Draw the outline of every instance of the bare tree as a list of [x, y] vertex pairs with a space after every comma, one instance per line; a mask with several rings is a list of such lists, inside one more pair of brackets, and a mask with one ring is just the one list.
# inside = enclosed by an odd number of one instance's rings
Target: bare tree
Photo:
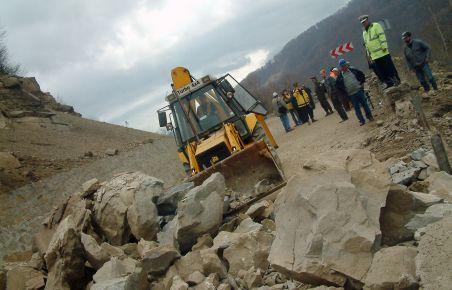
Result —
[[0, 31], [0, 74], [10, 74], [14, 75], [18, 73], [20, 70], [20, 65], [14, 65], [9, 62], [8, 51], [8, 50], [4, 42], [4, 40], [6, 36], [6, 32], [4, 31]]

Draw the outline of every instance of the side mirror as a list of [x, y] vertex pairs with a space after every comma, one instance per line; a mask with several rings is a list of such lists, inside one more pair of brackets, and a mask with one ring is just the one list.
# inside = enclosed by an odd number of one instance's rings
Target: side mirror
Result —
[[162, 111], [164, 112], [159, 111], [158, 114], [159, 122], [159, 126], [162, 127], [166, 127], [168, 122], [167, 123], [167, 119], [166, 112]]

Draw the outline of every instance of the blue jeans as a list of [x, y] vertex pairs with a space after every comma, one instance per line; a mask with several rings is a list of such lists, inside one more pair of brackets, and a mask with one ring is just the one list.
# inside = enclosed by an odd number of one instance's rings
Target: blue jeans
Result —
[[361, 107], [362, 106], [365, 112], [367, 119], [372, 120], [373, 118], [370, 108], [366, 100], [366, 96], [365, 95], [364, 90], [361, 89], [361, 90], [354, 94], [349, 96], [350, 99], [353, 104], [355, 111], [357, 117], [361, 124], [365, 124], [365, 119], [364, 119], [362, 114]]
[[415, 67], [415, 72], [418, 79], [423, 87], [425, 91], [429, 91], [430, 87], [426, 79], [427, 77], [435, 91], [437, 88], [437, 84], [430, 67], [428, 63], [426, 63], [421, 66], [417, 67]]
[[287, 132], [291, 129], [288, 116], [287, 113], [285, 114], [281, 114], [279, 117], [286, 132]]

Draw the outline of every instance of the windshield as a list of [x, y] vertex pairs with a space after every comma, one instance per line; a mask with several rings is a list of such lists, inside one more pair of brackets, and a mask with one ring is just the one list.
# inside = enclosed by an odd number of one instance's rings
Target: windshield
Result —
[[266, 115], [267, 111], [263, 105], [253, 96], [239, 83], [230, 75], [228, 73], [219, 83], [227, 82], [228, 83], [227, 87], [231, 87], [234, 91], [234, 99], [238, 102], [245, 112], [254, 112], [262, 115]]
[[[210, 129], [215, 127], [234, 116], [233, 112], [212, 85], [209, 85], [181, 99], [181, 102], [185, 112], [189, 117], [198, 134], [208, 131]], [[173, 105], [176, 125], [180, 132], [182, 141], [186, 141], [195, 136], [188, 121], [187, 120], [179, 102], [175, 102]]]

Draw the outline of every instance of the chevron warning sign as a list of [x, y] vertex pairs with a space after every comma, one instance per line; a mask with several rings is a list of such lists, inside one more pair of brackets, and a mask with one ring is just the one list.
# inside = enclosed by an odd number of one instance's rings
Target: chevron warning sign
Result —
[[347, 42], [330, 51], [330, 53], [331, 57], [336, 58], [348, 52], [350, 52], [354, 50], [353, 44], [351, 42]]

